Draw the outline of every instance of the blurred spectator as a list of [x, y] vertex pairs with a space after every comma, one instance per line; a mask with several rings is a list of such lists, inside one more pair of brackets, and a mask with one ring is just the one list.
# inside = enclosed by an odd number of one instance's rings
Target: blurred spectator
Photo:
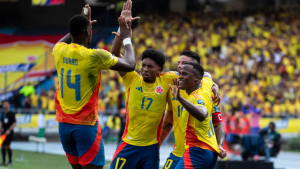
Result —
[[37, 108], [38, 106], [39, 97], [34, 93], [32, 94], [31, 94], [29, 98], [30, 98], [32, 108]]
[[260, 131], [260, 135], [264, 136], [265, 140], [265, 149], [266, 161], [269, 161], [272, 154], [277, 155], [280, 149], [280, 135], [275, 129], [276, 127], [274, 122], [270, 122], [268, 127]]
[[53, 93], [51, 97], [50, 95], [48, 98], [48, 112], [51, 114], [55, 114], [56, 109], [55, 102], [55, 97]]
[[107, 94], [109, 106], [108, 111], [111, 113], [117, 113], [118, 103], [119, 90], [116, 89], [116, 87], [115, 83], [111, 83], [111, 90], [108, 91]]
[[231, 152], [232, 150], [232, 154], [233, 152], [232, 158], [236, 158], [234, 157], [238, 154], [236, 154], [235, 146], [238, 142], [238, 140], [239, 126], [238, 122], [239, 122], [237, 117], [239, 112], [237, 111], [232, 111], [232, 113], [230, 117], [227, 120], [228, 134], [229, 132], [227, 139], [228, 143], [228, 147]]
[[32, 106], [31, 105], [30, 100], [27, 96], [24, 100], [24, 104], [23, 109], [24, 107], [23, 113], [31, 113], [31, 110]]
[[40, 99], [41, 103], [41, 108], [43, 109], [47, 109], [48, 107], [48, 99], [46, 90], [44, 89], [42, 92]]
[[12, 102], [15, 109], [22, 108], [21, 103], [21, 96], [18, 91], [15, 91], [14, 96], [13, 94]]
[[37, 119], [38, 126], [39, 130], [37, 137], [41, 138], [44, 137], [45, 127], [45, 118], [44, 113], [45, 115], [45, 110], [43, 109], [42, 108], [39, 112]]
[[258, 105], [256, 101], [252, 101], [252, 103], [253, 104], [249, 105], [249, 111], [251, 115], [250, 122], [250, 134], [258, 134], [259, 132], [260, 126], [259, 122], [261, 117], [261, 110], [262, 109], [258, 108]]
[[102, 137], [104, 141], [106, 141], [110, 133], [110, 128], [108, 127], [106, 122], [105, 121], [104, 126], [102, 133]]
[[120, 129], [118, 137], [118, 143], [117, 143], [118, 145], [121, 141], [122, 136], [124, 132], [126, 124], [126, 109], [124, 108], [123, 107], [120, 111], [120, 115], [119, 113], [121, 123], [120, 125]]
[[26, 85], [23, 87], [22, 88], [20, 91], [20, 94], [22, 94], [26, 97], [28, 97], [30, 95], [35, 93], [35, 89], [33, 85], [31, 85], [28, 81], [27, 85]]

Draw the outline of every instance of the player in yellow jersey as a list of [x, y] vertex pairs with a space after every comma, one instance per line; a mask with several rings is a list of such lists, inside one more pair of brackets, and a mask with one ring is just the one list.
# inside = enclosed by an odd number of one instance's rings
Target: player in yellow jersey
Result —
[[[125, 48], [125, 57], [119, 59], [107, 51], [100, 49], [89, 49], [86, 47], [90, 44], [92, 36], [92, 24], [97, 21], [91, 21], [91, 9], [87, 4], [82, 10], [82, 14], [72, 17], [69, 22], [69, 33], [56, 44], [53, 50], [53, 55], [55, 62], [58, 75], [59, 83], [55, 99], [56, 105], [56, 119], [59, 123], [59, 134], [61, 142], [67, 157], [73, 169], [102, 169], [105, 162], [103, 143], [101, 137], [101, 130], [98, 121], [98, 95], [101, 82], [101, 70], [109, 69], [121, 71], [133, 71], [135, 68], [135, 58], [130, 38], [132, 34], [131, 25], [130, 21], [128, 27], [123, 16], [119, 18], [120, 32], [118, 35], [123, 41]], [[89, 10], [86, 16], [84, 10]]]
[[[183, 108], [179, 101], [175, 97], [174, 98], [169, 90], [169, 97], [171, 99], [168, 103], [168, 108], [165, 115], [160, 139], [160, 145], [167, 136], [171, 130], [174, 125], [174, 132], [175, 142], [173, 150], [164, 165], [164, 169], [174, 169], [185, 151], [185, 147], [184, 136], [182, 130], [182, 112]], [[219, 96], [218, 87], [215, 83], [212, 88], [213, 93], [215, 93], [214, 101], [213, 117], [217, 117], [215, 121], [213, 119], [213, 123], [220, 151], [221, 151], [220, 157], [223, 158], [226, 156], [226, 151], [222, 148], [224, 140], [224, 130], [221, 119], [220, 107], [216, 104], [219, 102]], [[180, 54], [180, 58], [178, 64], [177, 71], [181, 71], [180, 70], [184, 63], [188, 62], [192, 62], [200, 64], [200, 57], [197, 53], [190, 51], [184, 51]], [[187, 99], [188, 95], [184, 90], [180, 90], [180, 93], [183, 98]], [[210, 76], [207, 72], [204, 73]], [[216, 113], [214, 110], [217, 110]], [[204, 85], [208, 83], [204, 83]]]
[[[217, 142], [214, 132], [212, 121], [212, 108], [213, 104], [211, 96], [211, 88], [213, 84], [211, 78], [204, 77], [204, 71], [201, 65], [197, 64], [198, 63], [186, 62], [181, 68], [179, 72], [179, 80], [174, 79], [174, 86], [170, 88], [172, 91], [172, 95], [180, 102], [183, 107], [182, 116], [182, 123], [183, 135], [185, 136], [186, 148], [187, 148], [183, 156], [177, 165], [175, 169], [186, 169], [190, 168], [205, 169], [212, 169], [215, 167], [218, 155], [220, 153]], [[187, 99], [181, 97], [179, 89], [187, 90], [185, 92], [189, 95]]]

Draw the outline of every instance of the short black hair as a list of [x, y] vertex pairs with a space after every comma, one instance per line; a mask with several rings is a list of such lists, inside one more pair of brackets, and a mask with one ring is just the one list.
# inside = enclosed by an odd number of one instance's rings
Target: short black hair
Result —
[[183, 51], [180, 55], [180, 56], [184, 55], [191, 58], [193, 62], [200, 64], [200, 56], [195, 52], [187, 50]]
[[142, 60], [146, 59], [144, 58], [149, 58], [154, 61], [155, 61], [156, 64], [163, 70], [163, 69], [165, 62], [165, 55], [161, 52], [154, 49], [146, 49], [142, 54]]
[[76, 15], [72, 17], [69, 22], [69, 31], [72, 36], [76, 36], [82, 33], [86, 30], [87, 30], [89, 25], [90, 25], [90, 22], [85, 16], [81, 15]]
[[270, 122], [269, 124], [270, 125], [268, 126], [273, 125], [273, 126], [275, 130], [276, 126], [274, 122]]
[[202, 66], [199, 64], [192, 62], [187, 62], [183, 64], [185, 65], [189, 65], [193, 66], [193, 69], [196, 70], [200, 77], [203, 78], [204, 74], [204, 70]]
[[9, 100], [6, 100], [2, 101], [2, 103], [8, 102], [9, 104]]

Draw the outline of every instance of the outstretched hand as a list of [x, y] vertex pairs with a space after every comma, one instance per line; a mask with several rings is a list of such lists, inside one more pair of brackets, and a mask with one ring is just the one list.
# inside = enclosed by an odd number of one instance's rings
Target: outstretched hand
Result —
[[132, 36], [132, 30], [131, 25], [132, 27], [132, 23], [130, 20], [128, 26], [125, 20], [125, 17], [124, 16], [120, 16], [118, 19], [119, 24], [120, 28], [120, 33], [114, 32], [111, 33], [123, 40], [127, 38], [131, 38]]
[[[81, 15], [82, 13], [82, 15], [87, 17], [90, 22], [91, 26], [92, 25], [98, 21], [95, 20], [91, 21], [91, 9], [88, 3], [87, 5], [84, 6], [86, 7], [83, 7], [82, 11]], [[88, 9], [88, 14], [86, 15], [84, 13], [84, 8], [86, 8]]]
[[132, 10], [131, 12], [132, 8], [132, 2], [133, 1], [129, 0], [125, 3], [124, 2], [123, 8], [121, 14], [121, 16], [124, 16], [125, 18], [126, 23], [130, 22], [128, 21], [133, 21], [137, 19], [140, 19], [140, 17], [134, 17], [133, 19], [132, 14]]
[[174, 78], [173, 81], [173, 88], [171, 84], [169, 84], [171, 91], [173, 96], [177, 99], [180, 97], [179, 84], [179, 82], [177, 78]]

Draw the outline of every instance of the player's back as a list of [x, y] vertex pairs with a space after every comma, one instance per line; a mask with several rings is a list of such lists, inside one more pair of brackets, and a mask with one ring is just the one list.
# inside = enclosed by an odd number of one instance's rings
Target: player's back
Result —
[[56, 95], [56, 103], [57, 115], [56, 119], [58, 122], [75, 124], [94, 125], [97, 119], [98, 101], [98, 96], [101, 79], [101, 70], [110, 68], [112, 66], [117, 63], [117, 58], [113, 56], [107, 51], [103, 50], [88, 49], [83, 46], [73, 43], [69, 44], [63, 43], [57, 43], [53, 50], [53, 54], [55, 61], [59, 82], [59, 86]]

